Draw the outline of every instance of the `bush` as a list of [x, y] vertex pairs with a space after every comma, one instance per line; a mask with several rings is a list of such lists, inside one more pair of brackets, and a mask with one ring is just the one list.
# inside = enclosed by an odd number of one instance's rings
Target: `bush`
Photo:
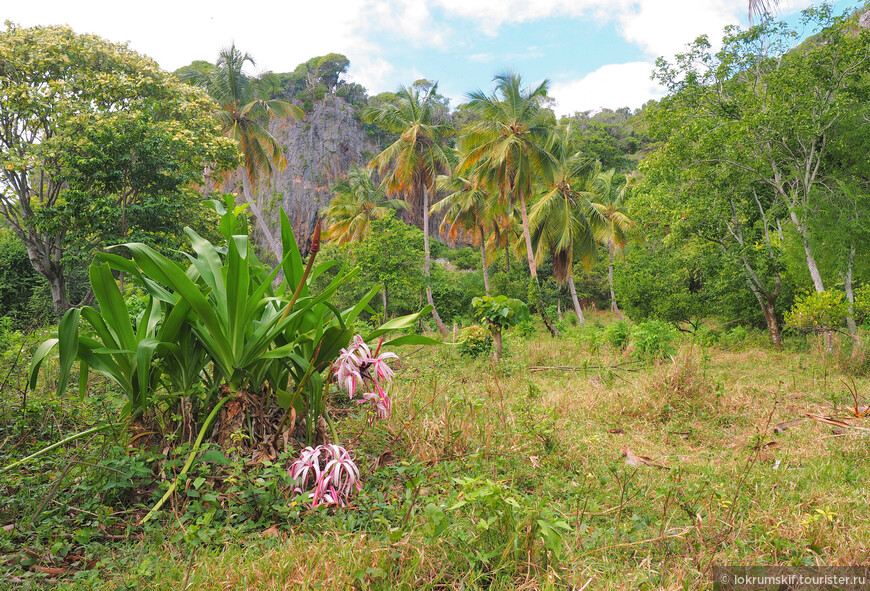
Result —
[[788, 326], [806, 331], [827, 331], [843, 325], [849, 313], [849, 303], [842, 292], [832, 291], [810, 292], [797, 296], [794, 306], [785, 314], [785, 321]]
[[605, 331], [605, 337], [612, 347], [624, 350], [628, 346], [631, 335], [631, 327], [627, 320], [623, 319], [609, 325]]
[[466, 270], [476, 270], [479, 268], [481, 260], [480, 253], [474, 249], [467, 247], [449, 251], [447, 255], [448, 260], [459, 269]]
[[658, 320], [651, 320], [634, 326], [631, 333], [631, 342], [636, 357], [648, 360], [659, 360], [674, 355], [676, 351], [675, 346], [679, 333], [670, 323]]
[[488, 354], [492, 346], [492, 336], [489, 330], [479, 325], [473, 325], [463, 329], [460, 333], [460, 339], [458, 349], [461, 354], [475, 358]]

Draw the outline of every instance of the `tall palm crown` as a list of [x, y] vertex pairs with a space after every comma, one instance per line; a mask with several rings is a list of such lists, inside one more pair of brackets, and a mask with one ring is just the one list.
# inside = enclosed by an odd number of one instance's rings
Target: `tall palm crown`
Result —
[[373, 159], [372, 163], [384, 177], [384, 184], [388, 192], [403, 195], [409, 202], [418, 222], [422, 221], [424, 192], [431, 194], [438, 175], [450, 167], [449, 153], [444, 146], [444, 140], [451, 130], [445, 123], [436, 122], [435, 99], [437, 88], [436, 84], [427, 90], [414, 87], [410, 88], [402, 87], [398, 92], [396, 101], [366, 108], [362, 114], [364, 120], [399, 135], [397, 139]]
[[612, 240], [616, 247], [621, 248], [627, 243], [627, 233], [635, 224], [625, 212], [625, 199], [629, 183], [624, 179], [619, 182], [615, 181], [616, 174], [614, 168], [604, 172], [599, 172], [594, 183], [594, 206], [606, 223], [606, 228], [604, 240]]
[[444, 139], [451, 130], [447, 125], [437, 121], [436, 112], [437, 83], [428, 87], [401, 88], [397, 94], [397, 100], [365, 109], [362, 115], [364, 120], [399, 135], [398, 139], [373, 159], [372, 164], [384, 177], [384, 185], [389, 193], [404, 194], [424, 232], [424, 267], [427, 301], [432, 307], [433, 316], [441, 333], [446, 335], [447, 331], [436, 311], [429, 282], [430, 272], [429, 227], [429, 199], [434, 190], [435, 180], [440, 173], [450, 169], [449, 151], [444, 146]]
[[253, 184], [262, 172], [270, 176], [275, 165], [282, 170], [286, 162], [281, 145], [267, 130], [268, 121], [277, 117], [287, 117], [302, 118], [303, 112], [297, 107], [283, 100], [270, 99], [261, 91], [259, 80], [250, 76], [243, 71], [246, 64], [255, 65], [254, 58], [232, 46], [222, 49], [213, 74], [204, 81], [207, 91], [221, 105], [217, 115], [224, 134], [238, 142], [244, 159], [244, 165], [249, 179]]
[[552, 147], [555, 163], [552, 173], [543, 181], [544, 191], [530, 211], [530, 225], [536, 249], [536, 261], [541, 262], [548, 253], [552, 256], [554, 276], [562, 285], [571, 274], [574, 259], [589, 261], [595, 256], [597, 242], [604, 237], [606, 230], [606, 221], [590, 200], [593, 196], [594, 185], [600, 172], [600, 163], [591, 161], [573, 150], [569, 140], [571, 130], [567, 129], [563, 133], [559, 133]]
[[324, 212], [328, 229], [326, 234], [329, 239], [341, 244], [353, 241], [361, 241], [368, 235], [373, 220], [381, 219], [393, 211], [408, 208], [406, 201], [388, 198], [384, 187], [379, 185], [372, 180], [372, 171], [355, 166], [349, 170], [346, 178], [338, 180], [332, 187], [334, 197], [329, 206]]
[[543, 107], [549, 86], [546, 80], [534, 88], [523, 88], [520, 76], [515, 74], [499, 74], [494, 79], [496, 85], [492, 96], [477, 90], [469, 95], [469, 107], [480, 115], [481, 119], [469, 125], [464, 140], [467, 151], [459, 169], [464, 175], [472, 170], [491, 181], [502, 201], [519, 202], [531, 271], [533, 276], [537, 276], [528, 228], [526, 200], [531, 196], [533, 183], [537, 174], [545, 174], [552, 169], [555, 160], [546, 150], [554, 124], [553, 113]]
[[436, 183], [436, 189], [448, 194], [430, 208], [430, 213], [438, 213], [444, 215], [441, 227], [442, 231], [446, 231], [448, 236], [455, 241], [460, 231], [470, 232], [474, 246], [486, 241], [486, 227], [489, 222], [489, 195], [478, 179], [468, 178], [457, 176], [439, 176]]

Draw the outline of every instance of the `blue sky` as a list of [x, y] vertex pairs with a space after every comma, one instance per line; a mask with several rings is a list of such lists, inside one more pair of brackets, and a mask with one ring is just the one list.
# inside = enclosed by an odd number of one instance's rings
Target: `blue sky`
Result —
[[[488, 91], [493, 74], [508, 69], [519, 72], [530, 85], [549, 77], [558, 113], [627, 106], [635, 108], [662, 93], [648, 77], [656, 56], [671, 56], [704, 32], [716, 40], [726, 24], [747, 24], [746, 0], [285, 0], [281, 2], [251, 2], [250, 12], [239, 0], [185, 1], [154, 0], [127, 4], [102, 0], [31, 0], [4, 7], [0, 16], [26, 26], [38, 24], [68, 24], [78, 31], [95, 33], [117, 42], [128, 41], [133, 48], [154, 58], [163, 67], [171, 70], [197, 59], [214, 60], [220, 48], [232, 42], [255, 57], [259, 70], [288, 71], [313, 56], [333, 52], [345, 53], [351, 61], [350, 78], [368, 87], [370, 94], [393, 89], [422, 77], [440, 81], [440, 90], [456, 104], [477, 87]], [[791, 21], [810, 0], [781, 0], [779, 13]], [[841, 10], [864, 4], [862, 0], [841, 0], [835, 4]]]

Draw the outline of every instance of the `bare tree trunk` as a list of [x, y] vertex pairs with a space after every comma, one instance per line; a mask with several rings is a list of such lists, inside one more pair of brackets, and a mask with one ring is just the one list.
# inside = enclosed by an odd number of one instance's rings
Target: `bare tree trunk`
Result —
[[[66, 280], [63, 268], [51, 253], [52, 247], [48, 245], [40, 246], [25, 241], [28, 257], [34, 270], [47, 280], [50, 288], [55, 315], [59, 318], [71, 307], [68, 300], [66, 290]], [[49, 253], [44, 252], [49, 248]]]
[[529, 227], [525, 197], [521, 191], [518, 190], [523, 231], [526, 246], [527, 258], [532, 279], [535, 283], [538, 290], [537, 303], [541, 317], [545, 325], [553, 337], [558, 336], [559, 333], [548, 319], [540, 292], [540, 285], [538, 281], [536, 268]]
[[854, 246], [852, 246], [848, 255], [847, 270], [845, 274], [841, 274], [844, 284], [845, 293], [849, 303], [849, 313], [846, 319], [849, 332], [854, 338], [857, 336], [857, 326], [854, 317], [854, 294], [852, 282], [853, 267], [856, 250]]
[[568, 280], [569, 290], [572, 298], [572, 302], [574, 307], [575, 312], [581, 325], [585, 323], [585, 321], [580, 304], [578, 299], [574, 282], [572, 274], [568, 274]]
[[250, 202], [250, 208], [257, 222], [258, 229], [260, 230], [274, 255], [275, 255], [279, 264], [283, 258], [283, 249], [280, 241], [276, 241], [264, 216], [252, 194], [252, 187], [250, 179], [243, 169], [242, 174], [243, 191], [246, 204]]
[[386, 283], [382, 288], [382, 294], [381, 292], [382, 297], [383, 309], [383, 322], [386, 323], [388, 318], [388, 293]]
[[808, 269], [815, 288], [816, 292], [825, 292], [824, 284], [815, 259], [806, 229], [800, 222], [795, 211], [793, 209], [790, 213], [791, 219], [800, 236], [805, 252], [805, 256]]
[[432, 306], [432, 314], [441, 335], [445, 336], [449, 334], [448, 330], [441, 320], [435, 307], [431, 289], [430, 272], [429, 224], [429, 202], [428, 187], [423, 186], [423, 221], [424, 243], [424, 271], [426, 282], [426, 294], [428, 303]]
[[560, 323], [563, 319], [563, 315], [561, 305], [561, 298], [557, 298], [557, 313]]
[[479, 227], [481, 235], [480, 248], [482, 260], [482, 270], [485, 288], [486, 295], [490, 295], [490, 289], [488, 271], [486, 256], [485, 235], [483, 226]]
[[849, 312], [846, 318], [847, 326], [850, 334], [853, 340], [852, 359], [857, 358], [861, 353], [862, 345], [860, 335], [858, 331], [854, 316], [854, 293], [852, 281], [854, 258], [856, 251], [855, 246], [852, 245], [848, 256], [846, 273], [842, 275], [846, 296], [849, 303]]
[[614, 250], [614, 243], [612, 238], [608, 240], [609, 262], [608, 274], [611, 300], [611, 310], [616, 314], [618, 319], [622, 320], [622, 315], [619, 309], [616, 301], [614, 288], [613, 285], [613, 272]]
[[510, 254], [509, 249], [508, 238], [506, 234], [505, 237], [505, 253], [506, 271], [509, 275], [510, 271]]

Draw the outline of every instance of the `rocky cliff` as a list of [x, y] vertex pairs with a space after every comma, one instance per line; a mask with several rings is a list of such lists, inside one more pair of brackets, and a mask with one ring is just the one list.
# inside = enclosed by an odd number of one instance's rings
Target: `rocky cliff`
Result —
[[[287, 165], [283, 171], [276, 170], [270, 180], [261, 183], [255, 192], [256, 201], [277, 238], [280, 231], [279, 212], [282, 206], [289, 217], [299, 246], [305, 252], [313, 231], [318, 213], [329, 204], [332, 197], [329, 187], [333, 179], [344, 176], [353, 163], [365, 164], [378, 148], [368, 137], [359, 121], [354, 118], [353, 108], [341, 98], [329, 95], [314, 104], [303, 120], [281, 119], [271, 121], [270, 132], [284, 147]], [[224, 186], [223, 190], [236, 193], [241, 198], [243, 194], [240, 173], [235, 173]], [[270, 250], [259, 227], [252, 221], [254, 239], [265, 251]]]

